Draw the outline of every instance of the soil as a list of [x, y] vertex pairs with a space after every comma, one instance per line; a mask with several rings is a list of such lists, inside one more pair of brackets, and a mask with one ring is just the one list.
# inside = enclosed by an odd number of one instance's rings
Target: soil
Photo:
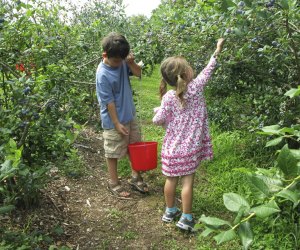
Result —
[[143, 173], [144, 180], [149, 184], [150, 191], [147, 196], [131, 189], [126, 178], [122, 178], [121, 182], [131, 193], [130, 199], [121, 199], [111, 194], [107, 189], [107, 173], [103, 150], [103, 142], [100, 135], [93, 128], [89, 127], [82, 132], [77, 146], [86, 166], [87, 174], [77, 179], [60, 176], [57, 171], [52, 171], [53, 180], [44, 191], [40, 207], [27, 211], [20, 211], [12, 217], [1, 217], [2, 222], [9, 221], [22, 228], [26, 227], [27, 231], [34, 230], [37, 235], [48, 235], [50, 244], [57, 246], [67, 246], [72, 249], [81, 250], [108, 249], [191, 249], [196, 249], [196, 241], [197, 235], [183, 232], [176, 228], [175, 223], [168, 224], [161, 222], [161, 216], [165, 207], [163, 193], [163, 181], [159, 170]]

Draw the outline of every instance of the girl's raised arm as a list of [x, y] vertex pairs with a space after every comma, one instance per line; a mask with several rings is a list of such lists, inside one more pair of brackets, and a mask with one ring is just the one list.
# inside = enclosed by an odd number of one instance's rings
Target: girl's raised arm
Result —
[[219, 53], [221, 52], [223, 44], [224, 44], [224, 39], [222, 38], [220, 38], [217, 43], [217, 47], [213, 55], [210, 59], [209, 63], [207, 65], [195, 79], [194, 82], [191, 86], [190, 91], [191, 93], [196, 92], [203, 91], [203, 88], [210, 78], [217, 64], [216, 58]]

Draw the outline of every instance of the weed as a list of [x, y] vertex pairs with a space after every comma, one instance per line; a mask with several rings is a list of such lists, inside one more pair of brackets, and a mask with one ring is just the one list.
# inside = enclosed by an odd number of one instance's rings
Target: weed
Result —
[[136, 238], [137, 237], [136, 232], [130, 231], [126, 231], [128, 232], [124, 232], [123, 236], [125, 240], [132, 240]]

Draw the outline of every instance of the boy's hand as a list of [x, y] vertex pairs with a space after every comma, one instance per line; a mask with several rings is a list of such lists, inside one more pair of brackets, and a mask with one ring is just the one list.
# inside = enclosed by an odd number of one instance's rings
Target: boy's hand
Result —
[[129, 135], [129, 133], [126, 127], [124, 126], [120, 123], [119, 123], [115, 125], [115, 128], [120, 134], [125, 135]]
[[126, 62], [129, 64], [133, 63], [135, 59], [135, 58], [132, 52], [130, 52], [126, 59]]

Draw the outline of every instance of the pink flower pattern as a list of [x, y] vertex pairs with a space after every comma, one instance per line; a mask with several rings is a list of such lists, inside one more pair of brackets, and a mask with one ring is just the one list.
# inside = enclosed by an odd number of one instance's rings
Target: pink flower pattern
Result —
[[194, 173], [202, 160], [212, 159], [213, 155], [211, 139], [209, 133], [208, 121], [206, 105], [203, 93], [204, 86], [208, 82], [217, 63], [215, 58], [212, 56], [208, 64], [196, 78], [191, 81], [188, 85], [187, 91], [184, 96], [186, 103], [185, 107], [183, 108], [175, 94], [175, 90], [169, 90], [162, 98], [161, 106], [155, 109], [155, 115], [153, 119], [153, 124], [164, 126], [166, 129], [166, 133], [163, 142], [161, 156], [163, 174], [167, 176], [179, 176], [188, 175]]

